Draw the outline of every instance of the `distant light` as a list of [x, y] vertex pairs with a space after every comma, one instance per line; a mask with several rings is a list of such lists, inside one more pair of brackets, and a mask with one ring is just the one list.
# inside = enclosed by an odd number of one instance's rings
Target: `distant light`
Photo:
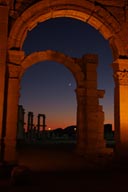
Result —
[[72, 86], [72, 84], [70, 83], [67, 85]]
[[51, 129], [49, 126], [48, 130], [50, 131]]
[[76, 131], [76, 128], [74, 128], [74, 131]]

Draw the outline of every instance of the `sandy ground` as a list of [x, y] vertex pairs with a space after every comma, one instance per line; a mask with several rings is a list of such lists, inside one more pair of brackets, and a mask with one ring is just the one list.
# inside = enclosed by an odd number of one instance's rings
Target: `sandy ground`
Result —
[[128, 172], [127, 165], [123, 165], [114, 163], [109, 164], [109, 162], [105, 168], [102, 164], [95, 167], [96, 168], [92, 170], [91, 163], [87, 165], [86, 160], [82, 157], [77, 155], [74, 150], [73, 146], [62, 146], [57, 147], [53, 146], [51, 147], [47, 146], [43, 147], [36, 147], [32, 146], [30, 147], [26, 147], [19, 150], [19, 164], [29, 167], [30, 171], [28, 175], [28, 180], [24, 184], [24, 182], [17, 184], [11, 184], [10, 179], [4, 180], [6, 179], [0, 180], [0, 192], [8, 191], [9, 192], [21, 192], [25, 191], [30, 192], [28, 191], [34, 192], [43, 191], [47, 192], [51, 191], [60, 192], [84, 192], [82, 191], [89, 192], [117, 192], [115, 191], [124, 192], [128, 192]]

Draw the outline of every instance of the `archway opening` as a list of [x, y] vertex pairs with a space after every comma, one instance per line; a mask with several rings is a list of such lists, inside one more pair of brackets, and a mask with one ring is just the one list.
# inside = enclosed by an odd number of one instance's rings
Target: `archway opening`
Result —
[[[18, 143], [18, 149], [19, 163], [27, 165], [28, 162], [30, 168], [32, 165], [32, 170], [36, 166], [36, 170], [39, 167], [44, 170], [45, 169], [54, 169], [53, 161], [56, 160], [56, 169], [60, 169], [60, 165], [63, 169], [65, 163], [63, 159], [67, 158], [67, 154], [72, 151], [73, 151], [76, 145], [76, 138], [77, 134], [76, 129], [76, 94], [75, 96], [76, 83], [74, 78], [70, 71], [63, 65], [56, 62], [50, 61], [46, 61], [44, 62], [40, 62], [30, 67], [25, 73], [22, 78], [21, 85], [21, 92], [22, 94], [19, 102], [20, 106], [24, 106], [25, 112], [26, 113], [25, 120], [25, 132], [23, 136], [25, 139], [23, 143]], [[45, 124], [46, 126], [44, 131], [42, 125], [38, 131], [38, 115], [43, 114], [46, 118]], [[33, 111], [33, 123], [28, 131], [28, 114]], [[19, 142], [23, 135], [19, 135]], [[35, 164], [38, 160], [38, 165]]]
[[30, 31], [29, 31], [22, 50], [25, 50], [26, 54], [29, 54], [36, 51], [40, 51], [48, 49], [55, 50], [63, 53], [72, 57], [78, 58], [82, 57], [82, 55], [90, 53], [94, 54], [98, 54], [99, 60], [97, 71], [98, 73], [98, 89], [105, 89], [105, 94], [104, 99], [101, 99], [100, 102], [103, 106], [103, 110], [105, 113], [105, 119], [104, 124], [112, 124], [112, 128], [114, 131], [114, 90], [113, 73], [111, 65], [112, 61], [112, 54], [108, 40], [105, 40], [103, 36], [94, 28], [88, 24], [76, 19], [68, 18], [65, 17], [61, 18], [56, 18], [47, 20], [41, 23], [34, 28]]
[[[21, 82], [21, 93], [22, 93], [20, 98], [19, 105], [22, 105], [25, 110], [26, 113], [25, 118], [25, 129], [27, 132], [28, 128], [28, 112], [33, 112], [34, 118], [33, 116], [33, 120], [32, 127], [37, 129], [38, 121], [38, 115], [43, 113], [46, 117], [45, 128], [46, 131], [52, 131], [56, 129], [64, 129], [71, 126], [76, 126], [76, 94], [75, 96], [76, 83], [74, 78], [70, 71], [63, 65], [56, 62], [48, 61], [44, 61], [46, 62], [41, 62], [34, 65], [27, 70], [24, 75]], [[43, 128], [42, 121], [40, 125], [40, 130], [43, 131]]]
[[[109, 47], [108, 41], [105, 40], [100, 34], [100, 33], [90, 26], [78, 20], [66, 18], [57, 18], [55, 19], [51, 19], [40, 24], [36, 27], [36, 28], [29, 32], [23, 47], [23, 50], [25, 50], [26, 54], [29, 54], [36, 51], [40, 51], [48, 49], [56, 50], [61, 52], [72, 57], [78, 58], [82, 57], [82, 55], [89, 53], [98, 54], [99, 56], [98, 75], [98, 88], [101, 89], [105, 89], [107, 94], [105, 94], [105, 98], [102, 102], [103, 106], [103, 109], [105, 113], [105, 123], [112, 123], [113, 125], [113, 118], [110, 121], [110, 111], [113, 117], [113, 111], [113, 94], [109, 95], [111, 89], [111, 93], [113, 92], [113, 88], [112, 71], [110, 65], [112, 62], [112, 56], [111, 51]], [[112, 85], [111, 88], [109, 87], [110, 83]], [[105, 76], [106, 71], [109, 72]]]

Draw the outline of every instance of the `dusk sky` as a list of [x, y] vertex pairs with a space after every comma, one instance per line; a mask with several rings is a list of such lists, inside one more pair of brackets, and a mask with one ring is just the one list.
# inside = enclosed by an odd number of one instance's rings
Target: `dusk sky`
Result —
[[[31, 31], [29, 31], [26, 39], [24, 43], [23, 49], [27, 55], [36, 51], [43, 51], [49, 49], [61, 52], [72, 57], [81, 58], [85, 54], [91, 53], [92, 54], [98, 54], [99, 60], [99, 64], [97, 69], [98, 75], [98, 89], [105, 89], [105, 95], [104, 99], [101, 99], [100, 102], [103, 106], [105, 114], [105, 123], [113, 123], [114, 110], [113, 103], [114, 83], [112, 75], [112, 68], [111, 66], [113, 58], [112, 57], [112, 52], [108, 42], [96, 29], [89, 25], [81, 21], [75, 19], [67, 18], [57, 18], [55, 19], [50, 19], [40, 24], [35, 28]], [[76, 124], [76, 97], [75, 93], [76, 83], [74, 78], [70, 71], [62, 64], [51, 61], [44, 61], [46, 62], [35, 63], [32, 67], [28, 68], [23, 77], [21, 83], [21, 93], [19, 104], [22, 104], [24, 108], [27, 116], [28, 111], [32, 111], [34, 114], [35, 122], [38, 113], [45, 114], [46, 116], [46, 120], [47, 128], [64, 128], [68, 126]]]

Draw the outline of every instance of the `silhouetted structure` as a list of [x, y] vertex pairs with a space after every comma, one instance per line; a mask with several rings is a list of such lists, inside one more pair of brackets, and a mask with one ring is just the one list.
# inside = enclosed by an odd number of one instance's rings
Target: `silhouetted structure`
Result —
[[33, 127], [33, 112], [28, 112], [28, 120], [27, 129], [28, 133], [30, 131], [32, 131]]
[[17, 144], [19, 144], [23, 142], [24, 140], [25, 135], [24, 124], [24, 119], [25, 111], [22, 105], [19, 105], [18, 108], [18, 115], [17, 130]]
[[[38, 118], [37, 127], [38, 132], [40, 132], [40, 131], [41, 126], [44, 132], [46, 127], [46, 123], [45, 120], [46, 122], [46, 118], [45, 114], [38, 114]], [[41, 122], [41, 116], [43, 118], [42, 125]]]

